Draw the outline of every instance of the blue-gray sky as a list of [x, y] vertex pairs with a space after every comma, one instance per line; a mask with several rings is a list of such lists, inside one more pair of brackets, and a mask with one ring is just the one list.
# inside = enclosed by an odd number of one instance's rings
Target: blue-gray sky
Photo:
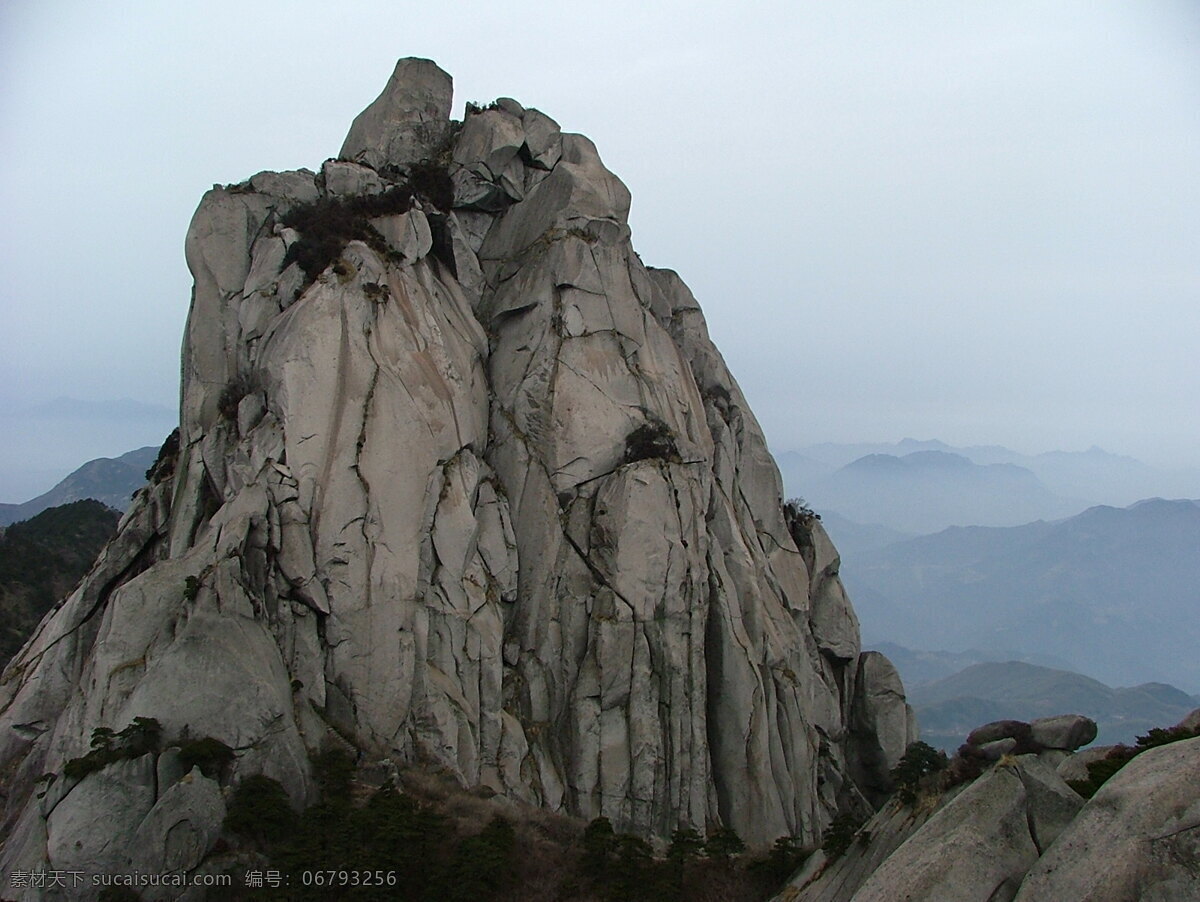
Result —
[[75, 426], [57, 432], [20, 412], [60, 397], [175, 405], [179, 343], [191, 288], [181, 249], [188, 221], [204, 189], [267, 169], [315, 167], [337, 152], [353, 116], [376, 96], [400, 56], [431, 57], [456, 78], [456, 104], [509, 95], [588, 135], [632, 192], [634, 242], [646, 263], [678, 269], [704, 306], [714, 336], [778, 451], [815, 442], [937, 437], [954, 444], [1001, 443], [1027, 452], [1100, 446], [1158, 463], [1196, 464], [1200, 381], [1200, 5], [1182, 0], [1016, 2], [556, 3], [235, 2], [177, 3], [8, 0], [0, 15], [0, 501], [20, 501], [85, 459], [161, 439], [162, 422], [151, 417], [126, 431]]

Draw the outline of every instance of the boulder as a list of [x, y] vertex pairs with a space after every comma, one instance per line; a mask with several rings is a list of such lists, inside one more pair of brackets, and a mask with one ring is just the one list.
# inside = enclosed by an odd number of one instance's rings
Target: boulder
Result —
[[334, 196], [354, 196], [381, 193], [385, 188], [383, 181], [375, 170], [365, 165], [342, 161], [328, 160], [323, 165], [321, 171], [321, 179], [327, 194]]
[[387, 164], [400, 166], [431, 157], [446, 134], [452, 100], [452, 78], [431, 61], [414, 57], [398, 60], [391, 77], [380, 96], [356, 117], [342, 146], [338, 158], [364, 163], [376, 170]]
[[975, 747], [979, 755], [988, 761], [997, 761], [1007, 754], [1011, 754], [1018, 746], [1017, 740], [1011, 737], [1006, 737], [981, 744]]
[[908, 746], [918, 739], [917, 719], [911, 707], [907, 704], [903, 685], [898, 673], [889, 660], [878, 651], [865, 651], [859, 656], [855, 686], [855, 716], [851, 726], [851, 761], [857, 781], [872, 802], [878, 804], [893, 788], [889, 773], [899, 762]]
[[1051, 899], [1069, 899], [1078, 902], [1123, 902], [1134, 899], [1151, 902], [1200, 898], [1200, 798], [1195, 790], [1200, 783], [1200, 739], [1190, 739], [1155, 748], [1138, 755], [1103, 785], [1025, 877], [1016, 902], [1040, 902]]
[[1034, 743], [1048, 749], [1060, 749], [1072, 751], [1088, 744], [1095, 740], [1097, 733], [1097, 723], [1084, 715], [1061, 715], [1059, 716], [1036, 719], [1030, 723], [1031, 738]]
[[119, 760], [85, 776], [50, 812], [46, 820], [46, 861], [49, 869], [84, 871], [90, 873], [119, 873], [128, 869], [129, 855], [136, 830], [155, 803], [155, 758], [148, 754], [132, 760]]
[[1028, 723], [1015, 720], [1000, 720], [983, 725], [971, 731], [966, 740], [965, 745], [979, 747], [998, 740], [1010, 738], [1018, 742], [1028, 742], [1031, 736], [1031, 728]]
[[546, 170], [552, 169], [562, 155], [562, 135], [558, 124], [548, 116], [535, 109], [525, 109], [521, 116], [525, 139], [525, 147], [529, 155], [531, 167]]
[[454, 162], [484, 179], [495, 182], [516, 158], [525, 142], [525, 135], [520, 116], [503, 109], [490, 109], [468, 115], [455, 145], [453, 156]]
[[427, 255], [432, 247], [432, 235], [426, 214], [417, 208], [404, 213], [370, 220], [372, 224], [384, 239], [388, 247], [402, 258], [403, 262], [411, 264]]
[[1040, 854], [1044, 852], [1071, 823], [1082, 807], [1082, 802], [1078, 794], [1067, 785], [1051, 765], [1034, 755], [1023, 755], [1018, 758], [1016, 770], [1026, 790], [1027, 800], [1028, 824], [1031, 836]]
[[[1041, 852], [1080, 808], [1083, 801], [1035, 756], [1021, 756], [1014, 765], [995, 767], [952, 799], [891, 854], [853, 895], [855, 902], [893, 902], [899, 898], [927, 902], [994, 902], [999, 899], [1011, 899]], [[1046, 895], [1041, 899], [1066, 899], [1072, 896]]]
[[1087, 768], [1090, 763], [1104, 759], [1117, 746], [1094, 746], [1075, 753], [1057, 765], [1056, 769], [1060, 777], [1066, 780], [1086, 780], [1089, 776]]
[[[212, 848], [221, 832], [227, 809], [217, 782], [203, 776], [197, 767], [191, 772], [166, 789], [138, 827], [131, 845], [131, 870], [146, 874], [185, 873], [194, 869]], [[160, 888], [157, 894], [142, 893], [145, 899], [173, 898], [168, 888]]]
[[255, 192], [292, 201], [299, 204], [310, 203], [319, 199], [319, 190], [316, 184], [314, 173], [306, 169], [278, 173], [269, 171], [261, 172], [250, 178], [249, 185]]

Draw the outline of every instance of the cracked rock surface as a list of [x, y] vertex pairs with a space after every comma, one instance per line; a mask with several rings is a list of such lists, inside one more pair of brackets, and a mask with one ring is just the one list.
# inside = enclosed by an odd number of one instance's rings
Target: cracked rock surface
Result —
[[1029, 872], [1017, 897], [1018, 902], [1033, 902], [1044, 899], [1074, 899], [1083, 902], [1114, 902], [1129, 899], [1163, 902], [1200, 898], [1200, 742], [1198, 738], [1151, 749], [1134, 758], [1102, 787]]
[[[197, 773], [159, 781], [150, 762], [123, 761], [37, 799], [35, 780], [86, 753], [93, 728], [120, 729], [138, 716], [158, 719], [168, 742], [211, 735], [236, 751], [227, 783], [258, 772], [280, 780], [298, 806], [312, 795], [307, 754], [329, 741], [351, 742], [364, 757], [443, 767], [463, 782], [586, 818], [607, 815], [618, 829], [665, 837], [680, 826], [731, 825], [752, 845], [790, 834], [814, 844], [838, 809], [866, 806], [857, 783], [881, 778], [847, 762], [851, 740], [893, 764], [912, 733], [895, 671], [873, 659], [860, 666], [858, 625], [837, 574], [837, 555], [816, 519], [789, 528], [781, 504], [781, 482], [756, 420], [707, 333], [700, 307], [675, 272], [645, 267], [630, 245], [628, 192], [585, 137], [563, 134], [550, 117], [508, 99], [450, 123], [450, 77], [426, 60], [401, 60], [383, 94], [355, 120], [341, 155], [319, 172], [264, 173], [204, 195], [185, 243], [195, 288], [184, 341], [179, 450], [165, 456], [90, 575], [43, 623], [0, 681], [0, 770], [4, 775], [2, 871], [138, 861], [197, 863], [214, 840], [222, 806], [217, 786]], [[318, 273], [305, 271], [306, 236], [283, 222], [297, 206], [388, 197], [395, 186], [412, 188], [412, 206], [372, 217]], [[97, 808], [120, 796], [120, 827], [92, 837]], [[137, 849], [133, 841], [187, 823], [170, 849]], [[432, 168], [445, 190], [424, 188]]]
[[[1060, 779], [1050, 765], [1031, 753], [994, 768], [966, 787], [957, 786], [936, 802], [925, 801], [909, 808], [893, 798], [867, 823], [844, 856], [829, 863], [819, 851], [776, 898], [781, 902], [890, 902], [919, 899], [923, 902], [993, 902], [1013, 899], [1026, 873], [1081, 809], [1084, 801]], [[1070, 899], [1071, 895], [1035, 896], [1040, 899]]]

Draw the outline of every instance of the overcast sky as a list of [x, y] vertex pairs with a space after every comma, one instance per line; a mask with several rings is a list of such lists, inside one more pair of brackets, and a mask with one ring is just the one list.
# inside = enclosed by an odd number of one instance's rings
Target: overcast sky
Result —
[[1027, 452], [1099, 446], [1157, 463], [1196, 464], [1200, 373], [1200, 4], [1183, 0], [992, 2], [585, 3], [207, 2], [203, 4], [5, 0], [0, 12], [0, 378], [0, 500], [24, 500], [33, 485], [92, 457], [162, 440], [163, 422], [150, 413], [128, 431], [74, 428], [65, 437], [21, 412], [63, 396], [175, 407], [180, 339], [191, 288], [181, 249], [187, 224], [204, 189], [267, 169], [314, 168], [336, 153], [354, 115], [375, 98], [399, 56], [431, 57], [456, 78], [456, 117], [466, 101], [512, 96], [594, 139], [607, 165], [631, 187], [634, 244], [647, 264], [675, 268], [698, 295], [714, 336], [778, 452], [816, 442], [939, 438], [954, 444], [999, 443]]

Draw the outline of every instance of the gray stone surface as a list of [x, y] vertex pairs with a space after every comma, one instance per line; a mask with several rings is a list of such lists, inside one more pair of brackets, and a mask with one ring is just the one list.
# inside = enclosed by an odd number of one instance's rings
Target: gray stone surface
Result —
[[1032, 741], [1046, 748], [1068, 750], [1072, 751], [1088, 744], [1095, 740], [1097, 733], [1097, 724], [1091, 719], [1082, 715], [1062, 715], [1053, 717], [1040, 718], [1030, 722]]
[[1022, 755], [1015, 769], [1025, 788], [1027, 796], [1028, 826], [1039, 854], [1043, 853], [1071, 823], [1082, 807], [1082, 800], [1062, 779], [1050, 765], [1036, 755]]
[[333, 196], [352, 196], [381, 193], [385, 188], [383, 181], [375, 170], [369, 166], [351, 162], [328, 160], [322, 166], [321, 173], [326, 193]]
[[1017, 897], [1018, 902], [1041, 902], [1048, 899], [1069, 899], [1078, 902], [1124, 902], [1130, 900], [1161, 902], [1200, 899], [1200, 752], [1200, 738], [1175, 743], [1141, 753], [1103, 785], [1028, 874]]
[[355, 118], [339, 154], [339, 158], [364, 163], [376, 169], [386, 164], [403, 165], [430, 157], [445, 136], [452, 99], [452, 79], [430, 60], [407, 58], [398, 62], [391, 77], [380, 96]]
[[[789, 834], [814, 843], [839, 809], [866, 806], [849, 763], [851, 723], [887, 766], [913, 735], [900, 684], [883, 658], [870, 657], [860, 694], [858, 625], [839, 578], [837, 552], [817, 524], [802, 553], [783, 519], [780, 478], [757, 422], [709, 337], [698, 303], [674, 272], [645, 269], [629, 242], [629, 194], [587, 140], [516, 104], [502, 104], [458, 154], [460, 170], [497, 187], [507, 200], [494, 209], [456, 210], [446, 225], [449, 244], [434, 253], [428, 216], [418, 210], [379, 225], [400, 258], [351, 240], [334, 265], [307, 284], [282, 258], [298, 234], [279, 225], [280, 211], [306, 194], [306, 176], [255, 176], [251, 191], [215, 188], [200, 202], [185, 244], [196, 286], [184, 341], [180, 453], [173, 473], [140, 495], [91, 577], [45, 621], [0, 682], [0, 771], [14, 774], [5, 802], [0, 870], [34, 866], [101, 813], [74, 789], [45, 820], [32, 781], [83, 752], [92, 728], [157, 717], [168, 743], [209, 735], [239, 750], [233, 778], [261, 772], [281, 781], [297, 806], [313, 797], [307, 754], [337, 736], [350, 736], [366, 758], [441, 768], [463, 783], [648, 835], [667, 836], [681, 824], [733, 826], [752, 845]], [[450, 103], [450, 79], [428, 61], [402, 60], [384, 93], [354, 122], [339, 164], [325, 167], [325, 190], [372, 191], [371, 167], [412, 161], [440, 137]], [[190, 860], [204, 843], [217, 807], [187, 793], [212, 794], [194, 775], [162, 788], [147, 837], [186, 822], [189, 839], [171, 854]]]
[[981, 744], [976, 747], [978, 754], [988, 761], [998, 761], [1005, 755], [1012, 753], [1017, 747], [1017, 740], [1011, 737], [1006, 737]]
[[398, 254], [404, 262], [410, 264], [425, 257], [432, 249], [432, 235], [427, 218], [424, 212], [417, 208], [404, 213], [378, 218], [370, 221], [384, 239], [390, 249]]
[[1031, 734], [1030, 725], [1026, 722], [1014, 720], [1001, 720], [982, 725], [971, 731], [966, 740], [967, 745], [979, 747], [998, 740], [1011, 738], [1015, 740], [1028, 739]]
[[[139, 825], [131, 843], [131, 871], [146, 874], [187, 873], [197, 867], [219, 837], [227, 809], [217, 782], [203, 776], [196, 767], [162, 793], [153, 807]], [[163, 888], [142, 891], [144, 900], [172, 898], [174, 894]]]
[[1065, 780], [1087, 780], [1089, 775], [1087, 769], [1088, 764], [1105, 758], [1116, 746], [1095, 746], [1081, 750], [1060, 763], [1056, 768], [1058, 774]]
[[128, 869], [131, 840], [155, 801], [154, 756], [146, 755], [136, 759], [119, 761], [86, 776], [53, 808], [46, 821], [46, 860], [48, 869], [77, 870], [92, 873], [117, 873]]
[[[876, 869], [854, 896], [855, 902], [894, 902], [903, 898], [928, 902], [986, 902], [1011, 897], [1041, 852], [1039, 842], [1056, 835], [1083, 802], [1033, 756], [1022, 756], [1015, 765], [995, 767], [941, 809]], [[1064, 899], [1070, 896], [1044, 896]]]
[[855, 841], [841, 858], [830, 862], [818, 851], [776, 897], [776, 902], [887, 902], [898, 900], [956, 902], [1012, 900], [1027, 870], [1070, 823], [1084, 802], [1036, 755], [1022, 755], [1012, 763], [993, 768], [971, 784], [950, 789], [941, 796], [921, 798], [912, 808], [892, 799], [860, 829], [869, 841]]
[[873, 802], [880, 802], [893, 788], [889, 773], [898, 764], [909, 744], [917, 741], [919, 733], [916, 715], [906, 701], [903, 685], [897, 671], [884, 655], [875, 651], [866, 651], [859, 656], [854, 711], [851, 727], [850, 762], [856, 781]]
[[841, 857], [831, 861], [819, 848], [790, 879], [772, 902], [847, 902], [876, 869], [906, 841], [912, 836], [942, 807], [961, 790], [957, 788], [948, 793], [939, 806], [925, 805], [915, 809], [891, 800], [863, 825], [859, 834], [869, 836], [869, 842], [854, 841]]

